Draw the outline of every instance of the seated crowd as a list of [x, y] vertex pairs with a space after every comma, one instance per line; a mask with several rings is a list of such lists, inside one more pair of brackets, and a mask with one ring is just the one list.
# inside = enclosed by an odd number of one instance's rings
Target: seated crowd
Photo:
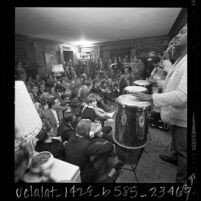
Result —
[[122, 62], [120, 57], [114, 59], [114, 64], [111, 59], [106, 66], [100, 58], [98, 63], [93, 60], [88, 62], [80, 63], [74, 68], [71, 66], [66, 69], [64, 75], [59, 78], [51, 74], [45, 79], [41, 79], [38, 74], [33, 80], [30, 76], [25, 82], [27, 89], [43, 123], [42, 129], [37, 136], [37, 140], [35, 148], [36, 152], [47, 151], [52, 153], [54, 157], [76, 165], [80, 167], [82, 182], [113, 182], [115, 177], [110, 177], [112, 168], [118, 172], [120, 165], [116, 156], [114, 143], [112, 137], [112, 127], [105, 124], [110, 117], [106, 114], [111, 110], [107, 103], [113, 103], [116, 98], [123, 93], [123, 88], [132, 84], [136, 77], [143, 80], [143, 73], [144, 67], [141, 60], [134, 58], [138, 61], [139, 60], [141, 67], [133, 69], [125, 64], [129, 62], [126, 55]]

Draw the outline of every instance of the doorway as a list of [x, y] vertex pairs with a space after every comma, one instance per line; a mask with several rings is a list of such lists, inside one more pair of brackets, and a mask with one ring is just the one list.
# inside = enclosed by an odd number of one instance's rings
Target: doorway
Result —
[[74, 51], [63, 51], [64, 59], [65, 62], [68, 62], [69, 60], [70, 58], [74, 67], [74, 65], [73, 52]]

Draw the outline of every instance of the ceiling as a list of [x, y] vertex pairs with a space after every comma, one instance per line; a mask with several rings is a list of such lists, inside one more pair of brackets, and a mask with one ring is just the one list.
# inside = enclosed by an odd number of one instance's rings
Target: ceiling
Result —
[[125, 40], [132, 39], [167, 35], [174, 23], [181, 9], [182, 8], [135, 8], [137, 7], [119, 8], [107, 7], [103, 8], [93, 7], [95, 8], [75, 7], [70, 8], [62, 7], [23, 7], [17, 7], [15, 10], [15, 33], [20, 34], [53, 40], [68, 44], [82, 40], [86, 40], [97, 43], [103, 42]]

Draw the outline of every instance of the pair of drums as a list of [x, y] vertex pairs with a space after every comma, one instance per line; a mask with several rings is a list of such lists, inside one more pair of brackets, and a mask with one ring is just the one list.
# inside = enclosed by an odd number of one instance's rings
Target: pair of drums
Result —
[[134, 86], [138, 86], [143, 87], [147, 89], [146, 93], [151, 94], [152, 88], [151, 87], [151, 83], [149, 81], [145, 80], [137, 80], [133, 82]]
[[120, 159], [125, 163], [129, 164], [133, 164], [137, 161], [142, 150], [145, 147], [147, 140], [148, 125], [149, 111], [151, 103], [146, 101], [141, 101], [133, 95], [129, 94], [120, 95], [116, 100], [118, 108], [117, 111], [115, 121], [115, 130], [113, 136], [113, 140], [115, 141], [117, 154]]

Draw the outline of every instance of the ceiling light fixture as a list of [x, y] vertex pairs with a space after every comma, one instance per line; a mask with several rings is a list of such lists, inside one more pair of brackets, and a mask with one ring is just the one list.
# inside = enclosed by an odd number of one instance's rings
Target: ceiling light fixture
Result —
[[72, 42], [73, 45], [82, 46], [92, 46], [94, 42], [85, 40], [79, 40], [81, 41]]

